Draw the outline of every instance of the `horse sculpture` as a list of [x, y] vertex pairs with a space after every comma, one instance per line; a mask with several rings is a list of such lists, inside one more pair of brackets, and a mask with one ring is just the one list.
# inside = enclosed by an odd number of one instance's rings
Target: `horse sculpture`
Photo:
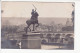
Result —
[[26, 24], [29, 26], [25, 27], [26, 34], [28, 32], [28, 28], [31, 32], [30, 25], [33, 24], [33, 30], [31, 31], [34, 31], [35, 24], [37, 24], [36, 27], [40, 26], [39, 25], [38, 20], [30, 20], [32, 19], [28, 20], [27, 19]]
[[36, 7], [33, 5], [35, 9], [35, 11], [33, 8], [31, 14], [32, 15], [30, 20], [27, 20], [26, 23], [28, 26], [27, 25], [25, 32], [26, 30], [26, 34], [29, 28], [30, 30], [31, 32], [30, 25], [33, 24], [33, 30], [31, 31], [34, 31], [35, 24], [37, 24], [36, 28], [37, 27], [39, 26], [38, 19], [39, 14], [36, 12], [36, 8]]

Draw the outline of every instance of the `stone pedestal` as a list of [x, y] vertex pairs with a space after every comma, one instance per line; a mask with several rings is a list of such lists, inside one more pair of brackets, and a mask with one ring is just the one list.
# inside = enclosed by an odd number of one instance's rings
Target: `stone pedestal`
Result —
[[41, 37], [40, 39], [41, 34], [39, 33], [26, 33], [28, 34], [23, 34], [23, 36], [21, 42], [21, 48], [24, 49], [41, 49]]

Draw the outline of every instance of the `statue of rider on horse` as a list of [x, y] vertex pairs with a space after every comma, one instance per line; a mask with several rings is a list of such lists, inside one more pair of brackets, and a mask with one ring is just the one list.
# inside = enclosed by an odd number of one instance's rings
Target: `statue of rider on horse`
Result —
[[[29, 25], [25, 28], [25, 30], [27, 34], [28, 29], [30, 29], [31, 32], [31, 29], [29, 28], [31, 24], [33, 24], [33, 30], [32, 31], [34, 31], [35, 30], [34, 28], [36, 23], [37, 25], [36, 27], [38, 27], [39, 26], [39, 23], [38, 23], [38, 16], [40, 15], [37, 13], [37, 11], [36, 11], [36, 7], [35, 10], [33, 8], [31, 13], [32, 16], [31, 16], [31, 19], [26, 21], [26, 24]], [[35, 7], [35, 6], [34, 6]]]

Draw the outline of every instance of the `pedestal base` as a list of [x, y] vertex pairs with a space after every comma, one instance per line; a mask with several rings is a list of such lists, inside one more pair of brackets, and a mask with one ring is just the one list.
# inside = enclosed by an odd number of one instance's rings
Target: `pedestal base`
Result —
[[24, 49], [41, 49], [41, 37], [40, 39], [41, 34], [39, 33], [27, 33], [29, 34], [24, 34], [22, 39], [21, 42], [21, 48]]

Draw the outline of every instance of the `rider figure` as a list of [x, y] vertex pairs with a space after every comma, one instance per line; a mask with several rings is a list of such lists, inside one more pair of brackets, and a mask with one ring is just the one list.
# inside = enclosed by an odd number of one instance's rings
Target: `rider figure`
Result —
[[32, 20], [34, 17], [34, 12], [35, 12], [33, 8], [31, 14], [32, 15], [31, 18]]
[[33, 8], [31, 14], [32, 15], [31, 18], [32, 21], [38, 21], [38, 16], [39, 16], [37, 12], [36, 13], [36, 9], [35, 12]]

